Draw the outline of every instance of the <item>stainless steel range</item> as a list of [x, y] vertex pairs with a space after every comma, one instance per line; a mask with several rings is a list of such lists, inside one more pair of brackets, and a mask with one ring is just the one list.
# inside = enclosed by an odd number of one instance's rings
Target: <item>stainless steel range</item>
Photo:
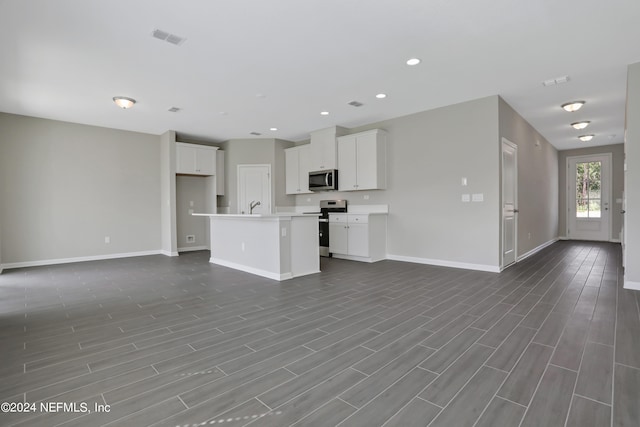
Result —
[[336, 212], [342, 213], [347, 212], [347, 200], [321, 200], [320, 205], [319, 232], [319, 238], [320, 256], [327, 257], [331, 256], [329, 249], [329, 213]]

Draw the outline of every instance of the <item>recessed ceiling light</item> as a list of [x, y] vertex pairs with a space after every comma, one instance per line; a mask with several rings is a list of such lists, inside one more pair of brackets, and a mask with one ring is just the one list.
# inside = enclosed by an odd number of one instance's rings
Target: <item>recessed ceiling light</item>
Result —
[[113, 100], [120, 108], [125, 109], [131, 108], [136, 102], [136, 100], [131, 98], [125, 97], [113, 97]]
[[422, 61], [418, 58], [412, 58], [406, 61], [406, 63], [407, 65], [412, 66], [417, 65]]
[[579, 110], [585, 103], [585, 101], [571, 101], [573, 102], [566, 103], [560, 106], [566, 111], [571, 112], [573, 112]]
[[323, 111], [319, 113], [324, 116], [330, 115], [329, 114], [329, 112], [327, 111]]
[[580, 130], [586, 128], [590, 123], [590, 121], [580, 121], [582, 122], [577, 122], [571, 123], [571, 126], [575, 129]]
[[593, 139], [594, 135], [593, 134], [589, 134], [587, 135], [582, 135], [578, 137], [581, 141], [586, 142], [587, 142]]
[[275, 127], [271, 127], [270, 130], [271, 131], [276, 131], [279, 129]]
[[381, 99], [383, 99], [387, 97], [387, 95], [383, 93], [380, 93], [376, 95], [376, 98]]

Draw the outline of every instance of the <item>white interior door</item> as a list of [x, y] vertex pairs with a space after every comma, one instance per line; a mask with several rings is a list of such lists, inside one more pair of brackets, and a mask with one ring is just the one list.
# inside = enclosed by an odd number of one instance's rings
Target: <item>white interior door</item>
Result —
[[517, 147], [518, 146], [503, 138], [502, 143], [502, 214], [502, 267], [504, 268], [516, 262], [517, 254], [517, 189]]
[[250, 206], [259, 202], [253, 209], [253, 214], [271, 214], [271, 165], [238, 165], [238, 213], [247, 214], [251, 212]]
[[599, 155], [571, 157], [567, 158], [567, 204], [568, 208], [567, 217], [567, 237], [576, 240], [591, 240], [606, 241], [610, 240], [610, 220], [611, 154], [606, 154]]

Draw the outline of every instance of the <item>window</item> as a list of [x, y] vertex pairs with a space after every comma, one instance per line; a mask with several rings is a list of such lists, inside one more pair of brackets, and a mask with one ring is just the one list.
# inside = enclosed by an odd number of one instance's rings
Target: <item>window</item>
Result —
[[601, 178], [602, 162], [601, 161], [589, 162], [577, 163], [576, 168], [576, 218], [601, 218], [601, 212], [602, 195], [601, 190]]

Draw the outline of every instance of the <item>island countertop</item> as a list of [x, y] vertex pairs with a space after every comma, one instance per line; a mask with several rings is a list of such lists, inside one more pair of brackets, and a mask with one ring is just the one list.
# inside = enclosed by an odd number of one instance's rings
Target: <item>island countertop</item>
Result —
[[244, 219], [263, 218], [267, 219], [270, 218], [276, 218], [299, 217], [311, 217], [315, 216], [318, 217], [321, 215], [318, 213], [300, 213], [293, 212], [289, 213], [263, 214], [218, 214], [198, 213], [194, 213], [191, 215], [196, 216], [216, 217], [221, 218], [246, 218]]
[[277, 280], [283, 280], [319, 272], [318, 218], [320, 214], [305, 214], [292, 212], [273, 214], [217, 214], [195, 213], [191, 215], [208, 217], [210, 222], [210, 231], [211, 253], [210, 262]]

